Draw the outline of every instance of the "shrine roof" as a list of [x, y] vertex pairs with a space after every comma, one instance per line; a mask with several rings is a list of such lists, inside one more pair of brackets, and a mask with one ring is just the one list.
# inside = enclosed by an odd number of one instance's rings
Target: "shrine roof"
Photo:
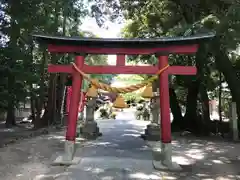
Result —
[[168, 46], [178, 46], [185, 45], [198, 44], [207, 40], [209, 40], [215, 37], [215, 33], [210, 32], [210, 33], [201, 34], [190, 36], [174, 37], [152, 38], [141, 39], [139, 38], [133, 38], [129, 39], [123, 38], [92, 38], [72, 37], [56, 36], [40, 35], [34, 34], [33, 36], [39, 43], [64, 46], [85, 46], [95, 48], [152, 48]]

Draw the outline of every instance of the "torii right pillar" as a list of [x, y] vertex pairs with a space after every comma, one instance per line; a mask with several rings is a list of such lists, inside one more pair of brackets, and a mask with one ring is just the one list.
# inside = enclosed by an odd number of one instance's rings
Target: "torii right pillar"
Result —
[[[161, 124], [160, 122], [161, 129], [161, 149], [159, 153], [159, 146], [157, 143], [153, 149], [153, 155], [154, 153], [153, 160], [153, 164], [156, 169], [162, 169], [166, 168], [172, 170], [181, 170], [181, 167], [176, 163], [172, 161], [172, 147], [171, 140], [172, 142], [171, 134], [171, 130], [170, 109], [169, 84], [168, 76], [171, 74], [180, 75], [194, 75], [198, 72], [197, 71], [196, 67], [172, 66], [171, 66], [166, 70], [164, 71], [159, 75], [160, 105]], [[161, 69], [167, 66], [168, 64], [168, 56], [166, 55], [160, 55], [159, 57], [158, 55], [159, 65], [159, 69]], [[160, 142], [155, 142], [158, 143]]]

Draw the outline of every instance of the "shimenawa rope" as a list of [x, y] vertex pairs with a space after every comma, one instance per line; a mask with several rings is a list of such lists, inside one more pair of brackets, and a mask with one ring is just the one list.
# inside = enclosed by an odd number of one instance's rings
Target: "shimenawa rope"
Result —
[[89, 76], [79, 69], [75, 63], [72, 63], [72, 64], [76, 71], [80, 73], [83, 77], [84, 78], [90, 82], [93, 85], [97, 88], [110, 92], [121, 93], [127, 93], [135, 91], [151, 83], [157, 79], [159, 75], [169, 67], [169, 65], [167, 65], [158, 71], [155, 76], [152, 77], [147, 80], [146, 80], [139, 84], [133, 85], [131, 85], [127, 87], [122, 88], [112, 87], [106, 84], [102, 83], [95, 79], [91, 79]]

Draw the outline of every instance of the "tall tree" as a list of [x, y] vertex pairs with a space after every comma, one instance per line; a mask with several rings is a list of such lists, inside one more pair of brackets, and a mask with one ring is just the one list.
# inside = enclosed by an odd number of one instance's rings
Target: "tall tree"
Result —
[[[217, 70], [212, 67], [213, 60], [215, 60], [217, 69], [221, 71], [225, 77], [235, 101], [237, 101], [238, 107], [238, 113], [240, 116], [239, 107], [240, 107], [238, 97], [240, 92], [235, 84], [239, 83], [236, 76], [231, 59], [228, 55], [232, 50], [236, 49], [236, 45], [238, 44], [239, 28], [239, 9], [239, 2], [226, 1], [212, 2], [203, 1], [199, 2], [179, 1], [168, 0], [160, 1], [135, 1], [133, 5], [129, 0], [121, 0], [120, 3], [126, 18], [129, 22], [124, 31], [123, 36], [128, 37], [142, 37], [144, 38], [166, 36], [177, 36], [182, 35], [184, 36], [213, 30], [217, 32], [217, 38], [209, 44], [205, 50], [198, 54], [195, 58], [191, 57], [171, 56], [170, 58], [172, 63], [176, 63], [184, 65], [193, 65], [195, 60], [198, 68], [199, 73], [196, 80], [183, 77], [176, 77], [185, 81], [185, 83], [178, 84], [178, 87], [187, 84], [188, 89], [186, 109], [185, 120], [189, 119], [190, 124], [186, 123], [187, 125], [194, 124], [193, 122], [199, 122], [199, 113], [203, 113], [204, 120], [209, 120], [209, 109], [207, 101], [209, 99], [207, 91], [212, 90], [212, 86], [210, 85], [213, 81], [213, 79], [209, 78], [212, 72]], [[203, 112], [196, 112], [200, 101], [202, 105]], [[140, 58], [141, 61], [146, 61], [146, 58]], [[202, 121], [203, 125], [206, 121]], [[177, 82], [182, 82], [178, 80]]]

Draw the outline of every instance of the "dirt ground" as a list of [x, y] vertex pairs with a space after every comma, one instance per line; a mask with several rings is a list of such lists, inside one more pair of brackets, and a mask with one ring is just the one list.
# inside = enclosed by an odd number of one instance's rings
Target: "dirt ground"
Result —
[[47, 135], [43, 135], [35, 137], [28, 139], [20, 140], [16, 143], [7, 145], [6, 147], [0, 148], [0, 180], [40, 180], [42, 179], [47, 180], [54, 179], [64, 171], [64, 167], [51, 166], [52, 159], [54, 154], [63, 152], [63, 144], [64, 140], [63, 131], [58, 132], [54, 131], [56, 132], [51, 132]]
[[227, 141], [220, 138], [208, 138], [184, 137], [177, 137], [172, 141], [174, 154], [173, 159], [177, 162], [182, 165], [183, 171], [180, 173], [171, 173], [175, 179], [198, 180], [236, 180], [240, 179], [240, 143], [238, 142], [236, 143]]
[[[165, 177], [168, 179], [187, 179], [192, 180], [196, 179], [209, 180], [235, 180], [240, 179], [240, 143], [236, 143], [213, 139], [198, 139], [190, 137], [178, 137], [173, 140], [174, 160], [175, 160], [183, 165], [183, 172], [173, 173], [162, 172], [167, 175]], [[52, 180], [60, 177], [64, 175], [65, 167], [53, 166], [51, 164], [54, 155], [63, 152], [64, 132], [62, 131], [57, 132], [53, 131], [48, 134], [28, 139], [20, 140], [14, 144], [10, 144], [5, 147], [0, 148], [0, 180]], [[195, 174], [193, 176], [189, 174]]]

